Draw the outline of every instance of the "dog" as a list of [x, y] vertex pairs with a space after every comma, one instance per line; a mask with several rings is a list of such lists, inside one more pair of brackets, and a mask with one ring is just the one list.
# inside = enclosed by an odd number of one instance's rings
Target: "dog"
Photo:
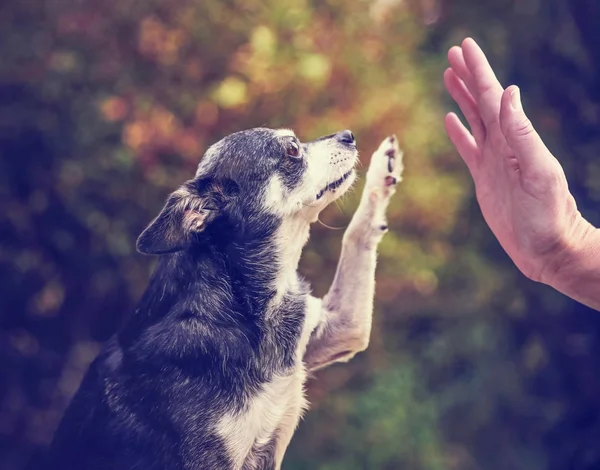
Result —
[[110, 339], [90, 367], [56, 431], [43, 468], [67, 470], [280, 469], [284, 455], [307, 403], [303, 393], [308, 374], [335, 362], [346, 361], [367, 347], [371, 330], [377, 246], [387, 229], [385, 211], [402, 173], [402, 155], [395, 136], [387, 137], [372, 156], [359, 206], [343, 236], [341, 255], [331, 288], [323, 300], [311, 296], [308, 284], [296, 273], [302, 249], [308, 240], [310, 227], [321, 211], [353, 185], [358, 154], [355, 137], [347, 130], [302, 144], [292, 131], [257, 128], [231, 134], [209, 148], [201, 160], [195, 176], [170, 195], [162, 211], [141, 234], [136, 244], [140, 253], [158, 256], [157, 266], [135, 312], [118, 333]]

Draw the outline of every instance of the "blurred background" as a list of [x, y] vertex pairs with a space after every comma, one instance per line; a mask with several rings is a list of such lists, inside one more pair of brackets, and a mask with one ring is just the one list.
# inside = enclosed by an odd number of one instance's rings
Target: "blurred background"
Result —
[[[304, 140], [349, 127], [356, 133], [365, 169], [372, 151], [387, 134], [397, 133], [405, 151], [406, 175], [389, 212], [390, 232], [383, 241], [377, 275], [376, 315], [370, 349], [349, 363], [319, 372], [308, 388], [313, 407], [300, 426], [284, 463], [284, 469], [539, 470], [600, 469], [600, 315], [522, 277], [509, 261], [481, 219], [466, 169], [443, 132], [443, 114], [454, 107], [441, 86], [447, 48], [470, 34], [481, 43], [503, 84], [518, 83], [532, 120], [561, 162], [584, 217], [600, 226], [600, 4], [595, 0], [150, 0], [5, 0], [0, 9], [0, 461], [1, 470], [17, 470], [47, 443], [86, 368], [103, 343], [131, 312], [146, 285], [155, 260], [135, 253], [135, 238], [161, 207], [167, 194], [192, 174], [206, 147], [232, 131], [258, 126], [293, 127]], [[321, 296], [327, 291], [339, 254], [342, 231], [315, 225], [300, 268]], [[357, 204], [360, 188], [339, 207], [330, 207], [321, 218], [328, 226], [345, 227]]]

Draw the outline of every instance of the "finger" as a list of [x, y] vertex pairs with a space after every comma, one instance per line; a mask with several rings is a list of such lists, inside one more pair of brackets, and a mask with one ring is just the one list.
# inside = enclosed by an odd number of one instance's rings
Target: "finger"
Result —
[[475, 41], [471, 38], [466, 38], [462, 44], [462, 50], [465, 63], [473, 79], [476, 90], [474, 96], [475, 97], [491, 90], [500, 94], [503, 89], [488, 61], [484, 53]]
[[455, 73], [465, 84], [470, 93], [474, 98], [476, 89], [473, 78], [465, 62], [462, 49], [457, 46], [453, 46], [448, 52], [448, 60], [451, 67]]
[[484, 53], [472, 38], [468, 38], [463, 41], [462, 48], [465, 63], [473, 78], [473, 85], [475, 89], [472, 93], [478, 105], [482, 119], [489, 132], [491, 127], [497, 123], [499, 119], [500, 103], [503, 89], [496, 77]]
[[463, 81], [459, 79], [451, 67], [444, 72], [444, 82], [448, 91], [460, 108], [468, 122], [473, 136], [478, 146], [482, 147], [485, 137], [485, 128], [481, 119], [477, 105], [475, 101], [467, 89]]
[[535, 130], [531, 122], [524, 113], [521, 102], [519, 89], [515, 86], [511, 86], [503, 93], [501, 101], [500, 122], [502, 132], [504, 135], [507, 143], [514, 153], [517, 159], [520, 169], [523, 174], [534, 172], [541, 173], [548, 169], [552, 172], [555, 159], [543, 142], [539, 135]]
[[473, 175], [476, 170], [479, 153], [476, 143], [473, 137], [454, 113], [447, 113], [445, 120], [445, 124], [446, 132], [472, 174]]

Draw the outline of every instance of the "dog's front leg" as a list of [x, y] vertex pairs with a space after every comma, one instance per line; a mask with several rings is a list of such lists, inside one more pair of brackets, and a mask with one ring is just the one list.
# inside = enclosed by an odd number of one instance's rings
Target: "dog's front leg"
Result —
[[384, 140], [373, 156], [367, 173], [365, 187], [358, 207], [343, 238], [341, 255], [331, 288], [322, 301], [322, 310], [321, 321], [313, 333], [308, 345], [304, 358], [305, 363], [310, 370], [316, 370], [336, 361], [346, 361], [368, 346], [370, 336], [373, 307], [376, 258], [377, 247], [387, 229], [385, 211], [403, 170], [402, 154], [398, 147], [397, 139], [393, 136]]

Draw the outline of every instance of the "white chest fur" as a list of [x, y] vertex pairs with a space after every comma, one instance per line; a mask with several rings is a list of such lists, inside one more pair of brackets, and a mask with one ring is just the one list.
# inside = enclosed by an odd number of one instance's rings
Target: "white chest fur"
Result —
[[246, 407], [237, 413], [228, 413], [221, 418], [216, 431], [224, 441], [233, 464], [233, 469], [239, 469], [252, 458], [251, 451], [266, 445], [275, 437], [276, 443], [276, 465], [280, 464], [283, 454], [307, 404], [304, 394], [304, 386], [307, 375], [302, 359], [311, 334], [319, 320], [321, 312], [321, 300], [307, 295], [303, 330], [298, 341], [295, 366], [287, 375], [276, 375], [248, 400]]
[[263, 386], [260, 391], [251, 398], [244, 410], [235, 414], [228, 414], [222, 417], [219, 423], [217, 432], [223, 439], [227, 447], [235, 469], [240, 469], [248, 457], [250, 452], [254, 448], [259, 448], [267, 444], [286, 428], [295, 429], [305, 405], [303, 389], [306, 374], [302, 366], [289, 375], [283, 376], [274, 376], [272, 380]]

